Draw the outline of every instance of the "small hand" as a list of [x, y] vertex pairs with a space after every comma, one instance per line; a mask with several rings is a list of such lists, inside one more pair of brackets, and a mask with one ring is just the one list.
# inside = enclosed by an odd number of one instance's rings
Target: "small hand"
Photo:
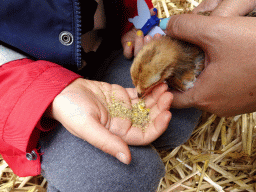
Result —
[[[124, 56], [128, 59], [131, 59], [132, 57], [137, 55], [137, 54], [144, 45], [151, 41], [152, 38], [158, 38], [162, 36], [159, 34], [154, 35], [154, 37], [149, 36], [151, 35], [146, 35], [144, 38], [143, 32], [140, 30], [138, 30], [134, 27], [124, 35], [122, 36], [121, 41], [123, 47], [124, 53], [123, 51]], [[152, 9], [150, 11], [152, 16], [153, 15], [156, 13], [152, 10], [154, 9]]]
[[130, 120], [116, 117], [111, 117], [108, 110], [108, 105], [111, 104], [112, 97], [123, 101], [127, 108], [131, 108], [134, 103], [138, 102], [137, 93], [135, 89], [130, 88], [126, 89], [118, 85], [113, 85], [106, 83], [81, 79], [77, 79], [63, 90], [54, 100], [52, 106], [52, 118], [58, 121], [69, 131], [76, 136], [86, 141], [105, 152], [110, 154], [118, 159], [125, 164], [129, 164], [131, 160], [131, 156], [128, 145], [146, 145], [150, 143], [160, 136], [164, 132], [167, 127], [171, 117], [169, 110], [170, 104], [172, 100], [172, 94], [167, 92], [167, 86], [163, 84], [154, 89], [150, 95], [145, 98], [146, 107], [151, 109], [150, 114], [151, 121], [145, 132], [142, 132], [141, 128], [133, 127]]

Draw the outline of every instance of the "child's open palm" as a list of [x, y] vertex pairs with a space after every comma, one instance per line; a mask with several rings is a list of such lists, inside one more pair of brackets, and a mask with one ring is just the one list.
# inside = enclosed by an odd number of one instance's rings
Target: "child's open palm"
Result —
[[106, 83], [81, 79], [77, 79], [62, 91], [54, 100], [52, 106], [52, 117], [57, 120], [73, 134], [78, 137], [85, 140], [101, 150], [114, 156], [124, 163], [129, 164], [131, 160], [131, 156], [128, 145], [147, 145], [156, 139], [164, 132], [167, 127], [171, 117], [169, 110], [172, 99], [172, 94], [167, 91], [167, 85], [163, 84], [156, 87], [145, 99], [146, 107], [150, 109], [150, 118], [151, 120], [144, 133], [141, 128], [132, 126], [131, 120], [117, 117], [112, 117], [108, 111], [108, 107], [111, 103], [113, 98], [117, 100], [124, 101], [123, 105], [127, 108], [131, 108], [134, 103], [138, 102], [138, 99], [136, 90], [131, 88], [126, 89], [118, 85], [113, 85]]

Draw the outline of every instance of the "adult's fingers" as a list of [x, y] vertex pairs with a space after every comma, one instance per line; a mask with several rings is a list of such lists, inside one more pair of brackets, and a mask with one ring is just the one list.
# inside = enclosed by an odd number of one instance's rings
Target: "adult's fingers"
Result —
[[173, 101], [171, 105], [172, 108], [186, 108], [193, 107], [192, 94], [193, 96], [193, 94], [189, 92], [193, 90], [191, 89], [185, 92], [175, 91], [172, 92], [173, 96]]
[[255, 1], [249, 0], [227, 0], [223, 1], [212, 11], [211, 16], [225, 16], [223, 17], [232, 16], [242, 16], [247, 14], [252, 11], [255, 7], [256, 4]]
[[192, 13], [198, 14], [196, 13], [202, 12], [213, 11], [219, 4], [222, 0], [206, 0], [204, 1], [197, 6], [197, 7], [193, 9]]
[[217, 26], [221, 24], [221, 17], [208, 17], [200, 15], [192, 14], [185, 14], [181, 15], [175, 15], [170, 17], [165, 31], [167, 35], [172, 36], [172, 37], [198, 45], [203, 48], [205, 44], [208, 44], [212, 37]]

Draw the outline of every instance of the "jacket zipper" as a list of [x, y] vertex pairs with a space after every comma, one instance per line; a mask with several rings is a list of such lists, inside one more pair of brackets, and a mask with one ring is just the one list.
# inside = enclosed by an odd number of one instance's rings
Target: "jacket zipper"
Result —
[[75, 27], [75, 37], [76, 41], [75, 42], [75, 62], [79, 70], [80, 67], [81, 69], [81, 48], [82, 50], [81, 41], [81, 30], [82, 32], [81, 25], [81, 9], [79, 0], [75, 0], [74, 3], [74, 11]]

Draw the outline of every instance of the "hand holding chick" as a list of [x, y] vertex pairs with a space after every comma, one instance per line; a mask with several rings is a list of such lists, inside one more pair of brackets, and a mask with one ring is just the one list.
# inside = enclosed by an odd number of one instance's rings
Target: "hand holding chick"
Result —
[[[166, 34], [195, 44], [204, 48], [205, 56], [205, 68], [198, 78], [193, 88], [185, 92], [173, 92], [174, 96], [172, 107], [177, 108], [183, 108], [194, 107], [221, 116], [232, 116], [244, 113], [252, 112], [256, 110], [256, 102], [255, 98], [256, 90], [255, 61], [256, 57], [255, 53], [256, 39], [256, 21], [254, 17], [232, 17], [224, 17], [212, 16], [208, 17], [192, 14], [185, 14], [171, 17], [167, 26]], [[233, 0], [229, 2], [233, 5]], [[236, 7], [240, 10], [240, 6]], [[247, 15], [252, 16], [251, 13]]]

